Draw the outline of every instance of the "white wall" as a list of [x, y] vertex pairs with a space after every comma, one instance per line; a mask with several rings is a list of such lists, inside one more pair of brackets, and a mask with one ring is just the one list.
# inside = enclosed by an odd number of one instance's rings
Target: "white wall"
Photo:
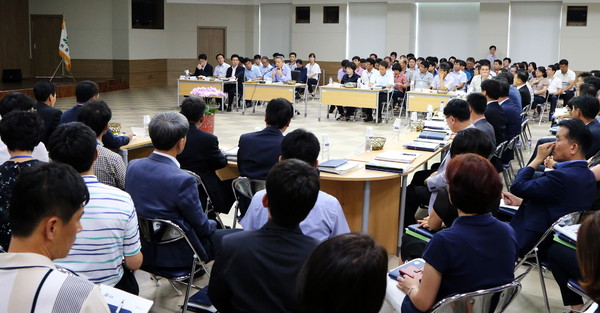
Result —
[[293, 8], [292, 4], [262, 4], [260, 7], [260, 33], [260, 54], [270, 56], [276, 52], [287, 54], [291, 48], [291, 39]]
[[570, 61], [569, 67], [574, 70], [579, 71], [586, 71], [600, 69], [600, 59], [597, 52], [600, 48], [600, 4], [591, 4], [584, 2], [579, 3], [569, 3], [569, 5], [588, 5], [588, 11], [587, 26], [584, 27], [566, 26], [566, 6], [563, 7], [563, 17], [561, 22], [560, 43], [560, 49], [559, 58], [564, 58]]
[[[348, 55], [351, 57], [356, 55], [363, 57], [368, 57], [370, 53], [375, 53], [379, 56], [385, 56], [391, 52], [386, 50], [387, 16], [387, 4], [383, 3], [349, 3], [349, 26], [348, 28], [350, 36]], [[337, 60], [343, 59], [338, 57]]]
[[66, 24], [71, 52], [70, 56], [74, 59], [113, 59], [113, 29], [112, 0], [63, 0], [59, 1], [37, 0], [29, 0], [29, 8], [30, 14], [40, 14], [63, 15], [66, 20]]
[[[291, 51], [296, 52], [299, 58], [308, 61], [308, 55], [312, 52], [316, 53], [317, 60], [328, 61], [338, 61], [344, 57], [346, 52], [346, 5], [339, 5], [339, 23], [335, 24], [323, 24], [323, 9], [324, 5], [310, 5], [310, 23], [306, 24], [295, 24], [295, 7], [292, 8], [291, 23]], [[274, 52], [262, 49], [263, 54], [271, 55]], [[286, 55], [287, 53], [280, 51]]]
[[561, 8], [562, 4], [559, 2], [520, 2], [518, 3], [511, 3], [510, 28], [510, 44], [507, 56], [511, 58], [513, 62], [528, 61], [533, 61], [540, 65], [554, 64], [558, 61], [559, 45], [560, 21]]
[[459, 58], [465, 58], [472, 55], [477, 49], [479, 45], [479, 21], [476, 17], [480, 12], [479, 3], [418, 3], [418, 53], [422, 56], [429, 56], [448, 57], [453, 55]]
[[388, 55], [391, 51], [395, 51], [401, 54], [406, 54], [410, 52], [414, 53], [415, 49], [415, 45], [414, 41], [415, 37], [415, 25], [416, 4], [387, 4], [386, 37], [386, 52]]
[[479, 45], [478, 54], [474, 56], [476, 60], [478, 59], [485, 58], [489, 52], [489, 46], [493, 45], [497, 46], [496, 55], [501, 58], [504, 58], [507, 53], [508, 38], [509, 4], [505, 3], [480, 3], [479, 22]]

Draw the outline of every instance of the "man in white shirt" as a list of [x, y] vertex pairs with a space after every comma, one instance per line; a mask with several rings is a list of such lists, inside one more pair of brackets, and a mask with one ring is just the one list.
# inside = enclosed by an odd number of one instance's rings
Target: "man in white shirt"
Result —
[[495, 54], [496, 52], [496, 47], [497, 46], [493, 45], [489, 47], [489, 53], [486, 57], [486, 58], [490, 63], [491, 64], [495, 63], [494, 62], [497, 58]]
[[438, 70], [438, 75], [433, 80], [430, 88], [434, 90], [452, 90], [456, 86], [456, 82], [454, 78], [449, 74], [450, 67], [448, 63], [441, 63]]
[[408, 60], [408, 64], [405, 75], [406, 75], [409, 85], [413, 80], [413, 75], [419, 71], [418, 67], [416, 63], [416, 59], [413, 57], [409, 57]]
[[98, 286], [83, 278], [58, 271], [52, 261], [67, 256], [75, 240], [77, 234], [83, 230], [80, 221], [83, 214], [83, 206], [88, 202], [89, 194], [82, 178], [71, 166], [55, 163], [43, 163], [21, 173], [13, 189], [10, 209], [12, 238], [8, 253], [0, 253], [0, 312], [99, 312], [106, 313], [110, 312]]
[[[372, 87], [380, 87], [387, 90], [382, 90], [379, 94], [378, 109], [378, 113], [376, 122], [379, 123], [381, 120], [381, 113], [384, 102], [387, 102], [389, 93], [389, 91], [393, 91], [394, 79], [394, 75], [392, 70], [388, 70], [388, 62], [384, 60], [380, 62], [379, 70], [376, 72], [374, 74], [369, 85]], [[372, 109], [363, 109], [366, 115], [364, 121], [366, 122], [373, 121]]]
[[263, 56], [261, 59], [261, 65], [259, 68], [261, 75], [263, 75], [271, 70], [273, 67], [269, 62], [269, 60], [267, 56]]
[[230, 65], [224, 62], [224, 55], [222, 54], [217, 54], [216, 59], [218, 64], [215, 66], [213, 75], [216, 77], [224, 77], [226, 76], [226, 72]]
[[254, 61], [253, 65], [257, 67], [260, 67], [261, 65], [261, 56], [258, 54], [257, 53], [254, 57]]
[[453, 71], [449, 73], [449, 77], [451, 75], [455, 82], [455, 85], [454, 90], [462, 91], [466, 91], [467, 76], [461, 69], [461, 60], [456, 60], [453, 67]]
[[362, 85], [367, 86], [372, 82], [372, 78], [374, 78], [374, 73], [376, 72], [374, 69], [375, 62], [376, 61], [371, 58], [369, 58], [365, 60], [366, 67], [361, 76], [360, 80], [359, 80]]
[[290, 52], [289, 57], [289, 62], [287, 65], [291, 71], [295, 70], [297, 67], [296, 61], [297, 57], [296, 53], [294, 52]]
[[[334, 197], [320, 190], [317, 200], [313, 208], [308, 215], [300, 224], [300, 228], [305, 235], [312, 237], [320, 241], [322, 241], [338, 235], [350, 232], [343, 210], [338, 200]], [[315, 135], [303, 129], [297, 129], [285, 136], [281, 143], [281, 153], [280, 160], [292, 159], [295, 158], [306, 162], [316, 168], [318, 164], [318, 159], [320, 148], [319, 142]], [[243, 227], [245, 231], [259, 229], [267, 222], [269, 214], [267, 208], [263, 204], [263, 198], [266, 194], [266, 189], [258, 192], [254, 195], [247, 211], [240, 223]]]
[[555, 76], [560, 79], [561, 79], [562, 83], [561, 90], [562, 88], [562, 94], [560, 95], [560, 99], [563, 99], [565, 104], [574, 97], [575, 86], [576, 76], [575, 72], [569, 69], [569, 63], [567, 59], [563, 59], [559, 61], [559, 65], [560, 71], [555, 72]]
[[491, 77], [489, 64], [485, 63], [481, 64], [480, 63], [479, 71], [479, 75], [474, 76], [468, 88], [468, 93], [478, 92], [479, 94], [481, 91], [481, 83]]
[[555, 65], [549, 65], [546, 69], [548, 78], [550, 82], [548, 88], [548, 101], [550, 101], [551, 106], [549, 114], [549, 120], [552, 120], [552, 116], [555, 110], [557, 103], [557, 99], [562, 93], [562, 89], [563, 83], [561, 79], [555, 75], [559, 68]]
[[415, 82], [415, 88], [423, 89], [428, 88], [431, 84], [434, 78], [432, 74], [428, 71], [430, 65], [428, 61], [424, 60], [417, 66], [419, 67], [419, 71], [413, 73], [413, 78], [412, 78]]

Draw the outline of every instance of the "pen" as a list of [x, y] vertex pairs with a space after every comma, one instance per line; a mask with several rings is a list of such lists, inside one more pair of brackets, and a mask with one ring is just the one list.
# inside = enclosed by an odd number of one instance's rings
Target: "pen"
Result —
[[120, 313], [124, 303], [124, 299], [123, 299], [115, 312], [116, 313]]

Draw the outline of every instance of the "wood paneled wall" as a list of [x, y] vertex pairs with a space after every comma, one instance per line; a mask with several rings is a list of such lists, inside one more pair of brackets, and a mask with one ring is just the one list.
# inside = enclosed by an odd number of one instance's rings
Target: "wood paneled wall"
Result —
[[31, 72], [29, 22], [29, 12], [28, 1], [24, 0], [0, 0], [0, 20], [2, 24], [0, 28], [0, 36], [1, 40], [0, 49], [0, 74], [2, 69], [21, 69], [23, 77], [31, 77]]

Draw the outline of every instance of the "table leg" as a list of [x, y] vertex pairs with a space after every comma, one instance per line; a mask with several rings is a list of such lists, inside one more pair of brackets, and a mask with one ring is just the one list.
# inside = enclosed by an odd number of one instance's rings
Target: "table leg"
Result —
[[364, 182], [363, 197], [363, 202], [361, 228], [361, 232], [365, 234], [368, 234], [369, 221], [370, 201], [370, 188], [371, 184], [368, 180]]
[[[245, 98], [246, 94], [245, 89], [242, 96], [242, 115], [245, 115], [245, 109], [246, 107], [245, 102]], [[236, 83], [236, 95], [237, 93], [237, 81]], [[237, 105], [236, 106], [237, 108]]]
[[403, 175], [401, 179], [401, 183], [400, 206], [399, 219], [398, 228], [399, 226], [398, 233], [398, 245], [396, 253], [399, 257], [401, 243], [402, 241], [402, 237], [404, 229], [404, 223], [405, 209], [406, 201], [407, 181], [408, 175]]
[[304, 116], [307, 117], [307, 100], [308, 96], [307, 91], [307, 86], [305, 86], [304, 89], [304, 100], [305, 108], [305, 112]]

